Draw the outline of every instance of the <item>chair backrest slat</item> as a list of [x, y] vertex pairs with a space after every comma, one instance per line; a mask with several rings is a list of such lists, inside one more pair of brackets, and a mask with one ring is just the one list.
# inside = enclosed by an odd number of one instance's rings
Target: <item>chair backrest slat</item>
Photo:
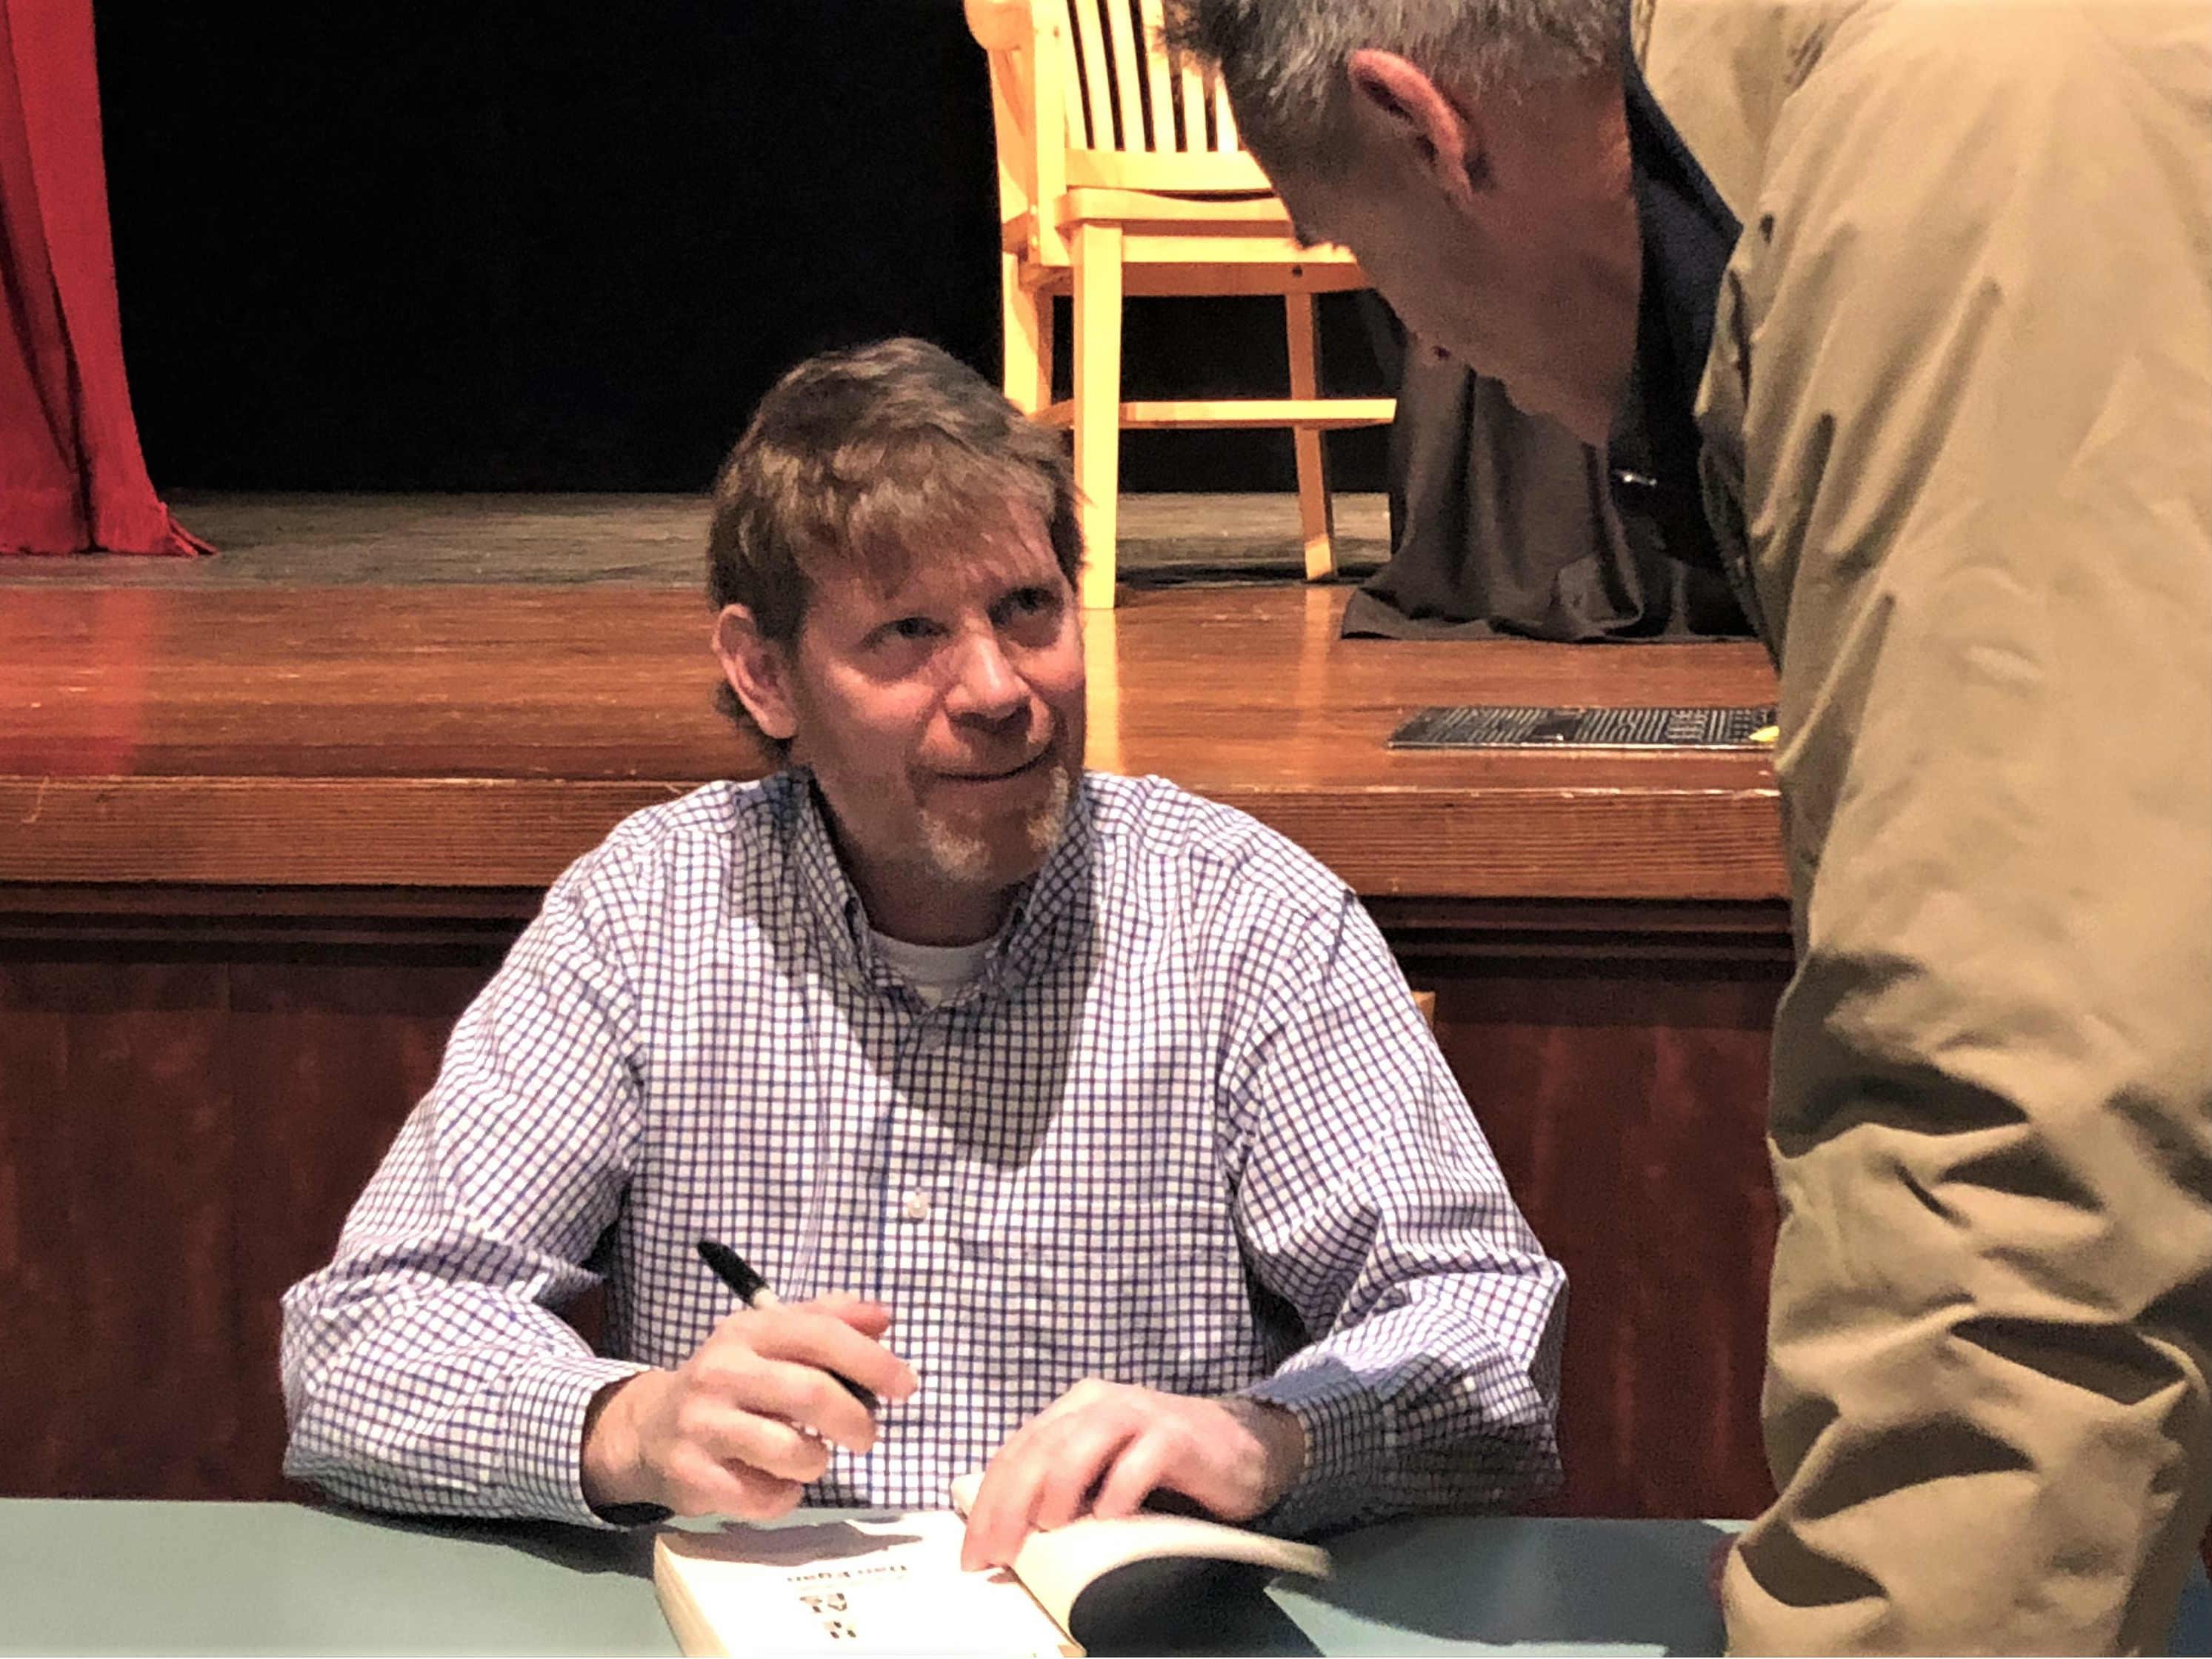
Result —
[[1067, 106], [1067, 139], [1070, 149], [1127, 153], [1237, 153], [1242, 147], [1225, 93], [1211, 70], [1179, 54], [1170, 54], [1164, 41], [1164, 0], [1046, 0], [1066, 21], [1062, 77]]
[[1081, 79], [1088, 118], [1087, 133], [1071, 128], [1070, 138], [1073, 147], [1106, 149], [1116, 149], [1111, 81], [1107, 66], [1107, 55], [1097, 0], [1066, 0], [1072, 43], [1079, 58]]
[[1221, 152], [1236, 151], [1242, 147], [1226, 91], [1218, 76], [1210, 75], [1208, 78], [1212, 87], [1217, 139], [1215, 148]]
[[1140, 72], [1141, 42], [1138, 38], [1132, 0], [1099, 0], [1110, 42], [1117, 103], [1121, 118], [1119, 149], [1139, 153], [1154, 148], [1148, 132], [1146, 82]]
[[1164, 40], [1164, 18], [1163, 0], [1139, 0], [1139, 49], [1146, 65], [1148, 101], [1155, 151], [1173, 151], [1184, 148], [1178, 137], [1169, 58]]
[[1182, 125], [1182, 149], [1201, 153], [1209, 148], [1207, 114], [1208, 94], [1206, 77], [1200, 64], [1187, 55], [1177, 53], [1176, 62], [1178, 108]]

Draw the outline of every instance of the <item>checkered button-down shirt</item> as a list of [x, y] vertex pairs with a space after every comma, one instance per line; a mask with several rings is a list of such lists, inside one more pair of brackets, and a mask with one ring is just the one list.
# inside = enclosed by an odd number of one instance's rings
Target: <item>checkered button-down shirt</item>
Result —
[[[1534, 1240], [1374, 925], [1346, 890], [1310, 857], [1252, 820], [1158, 781], [1087, 776], [1066, 837], [1018, 902], [974, 984], [933, 1008], [881, 958], [802, 771], [714, 787], [635, 816], [568, 871], [455, 1031], [441, 1072], [348, 1220], [333, 1263], [287, 1294], [283, 1364], [292, 1431], [287, 1472], [374, 1507], [595, 1522], [580, 1488], [581, 1425], [594, 1392], [641, 1367], [680, 1364], [733, 1305], [693, 1250], [702, 1237], [734, 1244], [787, 1300], [853, 1290], [893, 1308], [892, 1342], [923, 1379], [865, 1457], [838, 1451], [810, 1502], [931, 1507], [1026, 1419], [1088, 1375], [1196, 1396], [1241, 1392], [1287, 1407], [1304, 1425], [1309, 1467], [1268, 1522], [1295, 1530], [1422, 1507], [1495, 1504], [1550, 1480], [1563, 1273]], [[608, 1293], [605, 1358], [550, 1310], [602, 1279]]]

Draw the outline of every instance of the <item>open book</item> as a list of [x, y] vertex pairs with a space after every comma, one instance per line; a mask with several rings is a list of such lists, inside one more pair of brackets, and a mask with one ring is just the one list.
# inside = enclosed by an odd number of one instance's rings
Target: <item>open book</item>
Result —
[[726, 1526], [716, 1531], [665, 1530], [655, 1542], [654, 1583], [665, 1614], [686, 1655], [773, 1653], [1068, 1655], [1163, 1650], [1229, 1601], [1251, 1599], [1278, 1572], [1327, 1577], [1329, 1559], [1322, 1549], [1193, 1516], [1146, 1514], [1115, 1520], [1085, 1519], [1027, 1538], [1009, 1573], [963, 1573], [958, 1565], [965, 1510], [979, 1478], [969, 1474], [953, 1483], [954, 1510], [871, 1512], [842, 1519]]

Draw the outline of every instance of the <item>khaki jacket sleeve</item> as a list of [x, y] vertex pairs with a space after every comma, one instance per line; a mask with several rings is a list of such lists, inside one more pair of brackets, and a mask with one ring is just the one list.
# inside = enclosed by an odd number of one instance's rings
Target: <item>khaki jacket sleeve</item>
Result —
[[1777, 1022], [1772, 1148], [1785, 1213], [1775, 1269], [1766, 1425], [1783, 1500], [1751, 1533], [1726, 1579], [1732, 1643], [1740, 1650], [2100, 1650], [2158, 1641], [2212, 1498], [2205, 1355], [2212, 1352], [2212, 51], [2200, 5], [1898, 4], [1849, 15], [1782, 101], [1721, 304], [1701, 414], [1782, 668], [1782, 773], [1802, 960]]

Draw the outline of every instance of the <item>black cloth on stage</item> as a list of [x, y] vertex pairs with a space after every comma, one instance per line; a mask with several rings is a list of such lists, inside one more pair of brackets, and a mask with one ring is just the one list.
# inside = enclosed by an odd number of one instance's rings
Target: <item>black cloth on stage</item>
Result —
[[1740, 228], [1644, 86], [1631, 55], [1625, 94], [1644, 264], [1632, 380], [1607, 449], [1586, 446], [1553, 422], [1520, 412], [1498, 383], [1425, 349], [1400, 348], [1399, 404], [1389, 447], [1393, 558], [1349, 600], [1341, 629], [1346, 637], [1525, 637], [1571, 641], [1746, 637], [1753, 632], [1721, 568], [1699, 501], [1692, 401], [1710, 338], [1717, 286]]

